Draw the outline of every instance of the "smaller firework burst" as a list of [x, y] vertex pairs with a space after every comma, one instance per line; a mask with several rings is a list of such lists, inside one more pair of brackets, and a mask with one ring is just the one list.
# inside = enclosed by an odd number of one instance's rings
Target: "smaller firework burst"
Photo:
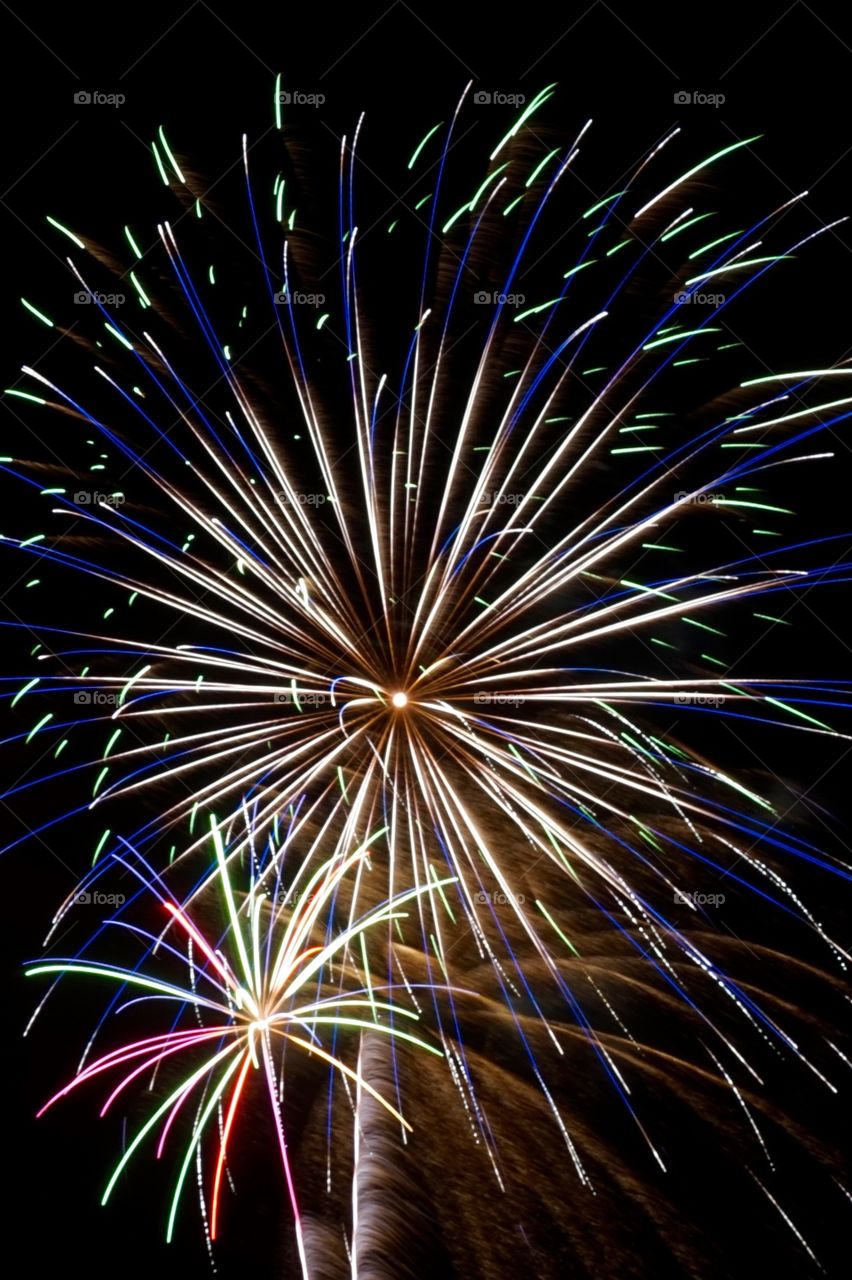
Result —
[[[105, 1205], [130, 1160], [145, 1139], [159, 1131], [156, 1152], [159, 1159], [176, 1122], [194, 1108], [172, 1196], [166, 1235], [171, 1240], [181, 1197], [194, 1159], [202, 1169], [205, 1143], [214, 1149], [209, 1199], [200, 1178], [202, 1212], [213, 1240], [219, 1227], [221, 1189], [229, 1142], [239, 1119], [251, 1073], [258, 1071], [268, 1096], [294, 1219], [302, 1270], [307, 1275], [306, 1256], [282, 1110], [285, 1087], [284, 1050], [289, 1043], [311, 1055], [371, 1095], [409, 1131], [404, 1116], [355, 1069], [324, 1047], [323, 1036], [351, 1029], [377, 1031], [442, 1057], [442, 1051], [404, 1028], [418, 1015], [395, 1000], [392, 987], [372, 984], [362, 941], [368, 931], [406, 916], [401, 907], [425, 891], [421, 888], [398, 894], [359, 918], [350, 918], [337, 930], [330, 923], [343, 880], [368, 858], [370, 848], [386, 833], [381, 829], [346, 857], [334, 855], [311, 873], [303, 866], [288, 889], [282, 885], [282, 862], [272, 841], [264, 859], [252, 857], [246, 894], [235, 893], [234, 858], [214, 817], [210, 828], [216, 859], [209, 883], [217, 889], [226, 927], [218, 943], [157, 876], [117, 858], [144, 880], [143, 896], [153, 894], [168, 917], [160, 935], [118, 919], [106, 922], [135, 932], [146, 942], [145, 957], [134, 969], [92, 961], [84, 956], [37, 963], [26, 974], [80, 974], [119, 984], [117, 1011], [139, 1001], [174, 1002], [179, 1010], [168, 1031], [125, 1043], [80, 1068], [74, 1078], [43, 1106], [39, 1115], [80, 1085], [117, 1072], [121, 1075], [101, 1108], [101, 1117], [131, 1084], [155, 1073], [172, 1059], [185, 1064], [186, 1072], [127, 1145], [106, 1186], [102, 1201]], [[185, 981], [171, 982], [151, 970], [154, 957], [162, 964], [168, 954], [189, 972]], [[356, 965], [354, 945], [358, 947], [365, 967]]]

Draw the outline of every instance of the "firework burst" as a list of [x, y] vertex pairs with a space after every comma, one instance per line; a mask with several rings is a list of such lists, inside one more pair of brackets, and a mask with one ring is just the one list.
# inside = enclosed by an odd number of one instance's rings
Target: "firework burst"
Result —
[[[218, 1115], [219, 1140], [209, 1204], [209, 1237], [217, 1237], [221, 1188], [228, 1146], [252, 1070], [262, 1075], [270, 1104], [296, 1227], [300, 1259], [308, 1275], [298, 1205], [281, 1111], [284, 1098], [284, 1050], [291, 1044], [324, 1063], [371, 1096], [409, 1132], [404, 1116], [336, 1052], [325, 1049], [323, 1037], [353, 1029], [382, 1034], [441, 1056], [440, 1050], [405, 1029], [405, 1019], [417, 1021], [417, 1013], [387, 998], [387, 990], [371, 983], [368, 970], [352, 985], [353, 956], [364, 934], [381, 923], [405, 919], [404, 904], [420, 896], [418, 889], [402, 894], [338, 931], [333, 927], [335, 901], [347, 874], [366, 859], [369, 846], [386, 834], [383, 830], [346, 859], [333, 857], [308, 875], [304, 862], [286, 891], [282, 885], [282, 849], [270, 845], [264, 865], [253, 865], [248, 892], [237, 901], [221, 830], [214, 819], [211, 825], [216, 858], [213, 882], [219, 889], [227, 925], [221, 941], [213, 943], [149, 868], [122, 860], [143, 882], [143, 895], [154, 895], [171, 920], [158, 935], [122, 920], [109, 922], [136, 934], [147, 945], [143, 960], [131, 969], [86, 958], [55, 959], [29, 967], [28, 974], [82, 975], [115, 981], [125, 1002], [114, 1008], [117, 1013], [140, 1001], [177, 1004], [179, 1013], [167, 1032], [125, 1043], [81, 1067], [74, 1079], [44, 1106], [39, 1115], [80, 1086], [130, 1067], [109, 1094], [100, 1112], [103, 1117], [129, 1086], [175, 1062], [186, 1063], [186, 1074], [129, 1142], [108, 1183], [101, 1202], [106, 1204], [123, 1171], [144, 1140], [161, 1126], [156, 1155], [162, 1157], [172, 1126], [196, 1104], [196, 1111], [178, 1173], [168, 1219], [167, 1238], [171, 1240], [182, 1191], [194, 1160]], [[153, 959], [179, 961], [188, 969], [188, 980], [180, 985], [154, 973]], [[200, 1204], [207, 1220], [203, 1185]], [[324, 941], [310, 945], [318, 932]]]

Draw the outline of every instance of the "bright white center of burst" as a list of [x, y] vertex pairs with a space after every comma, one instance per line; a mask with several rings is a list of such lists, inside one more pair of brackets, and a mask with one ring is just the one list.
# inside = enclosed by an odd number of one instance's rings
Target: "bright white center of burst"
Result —
[[406, 706], [408, 702], [408, 697], [406, 693], [400, 691], [393, 694], [391, 700], [393, 706], [398, 709]]

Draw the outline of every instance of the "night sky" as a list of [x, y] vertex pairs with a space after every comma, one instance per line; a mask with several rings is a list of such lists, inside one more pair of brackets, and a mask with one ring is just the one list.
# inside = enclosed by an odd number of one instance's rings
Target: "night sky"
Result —
[[[852, 23], [827, 5], [617, 6], [599, 3], [563, 6], [466, 4], [325, 6], [209, 5], [197, 0], [187, 5], [31, 7], [2, 5], [3, 158], [0, 203], [4, 250], [2, 386], [16, 385], [20, 365], [42, 357], [56, 337], [24, 317], [18, 299], [70, 295], [74, 283], [43, 220], [49, 212], [91, 237], [111, 240], [126, 221], [152, 227], [163, 207], [147, 144], [160, 124], [211, 186], [222, 218], [245, 220], [239, 185], [240, 136], [270, 129], [273, 76], [326, 101], [293, 109], [291, 118], [318, 205], [329, 202], [323, 229], [333, 235], [339, 139], [365, 110], [363, 195], [377, 236], [411, 209], [415, 193], [396, 185], [412, 147], [437, 120], [447, 119], [468, 79], [482, 92], [532, 95], [553, 80], [561, 89], [543, 115], [543, 128], [564, 141], [592, 117], [582, 172], [590, 203], [676, 122], [688, 137], [683, 156], [699, 158], [745, 137], [762, 135], [733, 165], [711, 177], [718, 207], [751, 219], [807, 188], [802, 227], [852, 214]], [[18, 847], [0, 863], [3, 969], [7, 1002], [3, 1025], [5, 1191], [1, 1219], [18, 1265], [37, 1278], [75, 1270], [94, 1280], [208, 1273], [203, 1239], [189, 1202], [176, 1244], [162, 1244], [162, 1189], [151, 1161], [141, 1158], [128, 1189], [102, 1211], [98, 1196], [121, 1140], [121, 1122], [97, 1122], [94, 1090], [36, 1124], [35, 1109], [71, 1075], [103, 1001], [97, 991], [58, 999], [27, 1042], [20, 1037], [35, 998], [21, 966], [37, 956], [54, 909], [85, 869], [101, 822], [86, 817]], [[649, 1194], [669, 1197], [689, 1236], [694, 1221], [712, 1238], [705, 1269], [690, 1273], [654, 1244], [620, 1229], [616, 1199], [590, 1229], [620, 1242], [596, 1271], [601, 1277], [753, 1276], [773, 1268], [792, 1278], [819, 1274], [765, 1203], [732, 1203], [726, 1166], [696, 1138], [693, 1177], [649, 1184]], [[750, 351], [753, 369], [809, 368], [852, 358], [852, 222], [817, 241], [721, 322]], [[744, 735], [723, 724], [707, 726], [701, 748], [730, 771], [754, 769], [795, 828], [836, 857], [849, 857], [849, 743], [755, 729]], [[849, 587], [841, 584], [809, 598], [783, 636], [762, 640], [749, 660], [753, 670], [850, 679]], [[255, 1168], [242, 1170], [246, 1192], [218, 1259], [224, 1277], [295, 1275], [281, 1240], [289, 1226], [277, 1171], [260, 1143]], [[567, 1250], [558, 1220], [586, 1212], [543, 1148], [524, 1150], [523, 1122], [506, 1128], [521, 1174], [528, 1158], [529, 1178], [511, 1213], [520, 1223], [537, 1215], [536, 1179], [551, 1179], [545, 1221], [527, 1267], [541, 1277], [596, 1274]], [[777, 482], [810, 533], [847, 533], [835, 554], [850, 554], [852, 458], [846, 422], [833, 441], [838, 460], [807, 488], [807, 476]], [[785, 1192], [830, 1275], [842, 1275], [851, 1220], [813, 1177], [813, 1165], [786, 1152]], [[848, 1101], [835, 1101], [818, 1083], [777, 1070], [768, 1079], [773, 1101], [814, 1141], [848, 1149]], [[441, 1187], [442, 1169], [468, 1161], [467, 1132], [449, 1093], [424, 1100], [423, 1114], [441, 1137], [424, 1172], [430, 1187]], [[441, 1231], [489, 1240], [488, 1222], [505, 1213], [480, 1170], [442, 1218]], [[790, 926], [733, 904], [721, 923], [726, 932], [822, 963]], [[848, 886], [801, 865], [795, 884], [838, 940], [848, 942]], [[433, 1245], [418, 1274], [474, 1279], [514, 1274], [524, 1255], [459, 1262], [460, 1252]], [[513, 118], [511, 107], [471, 108], [465, 154], [479, 157]], [[787, 972], [783, 988], [792, 1008], [807, 1002], [816, 1020], [833, 1018], [841, 1005], [818, 992], [804, 968]], [[36, 789], [3, 804], [3, 830], [17, 840], [49, 804]], [[17, 556], [0, 552], [3, 621], [19, 616], [25, 605]], [[645, 1103], [685, 1160], [693, 1140], [664, 1099], [650, 1091]], [[613, 1144], [638, 1149], [586, 1080], [588, 1110]], [[392, 264], [367, 282], [373, 312], [391, 314], [399, 276]], [[4, 672], [21, 673], [34, 640], [13, 630], [4, 634]], [[17, 529], [35, 501], [4, 480], [2, 521]], [[0, 399], [5, 437], [19, 443], [32, 419], [18, 402]], [[86, 587], [71, 579], [63, 586], [70, 625], [87, 614]], [[27, 767], [16, 747], [2, 756], [3, 777], [14, 786]], [[84, 797], [68, 781], [51, 796], [49, 807], [80, 805]], [[121, 105], [75, 103], [80, 91], [125, 96]], [[675, 102], [677, 93], [725, 97], [719, 104]], [[568, 266], [556, 252], [538, 270]], [[513, 1103], [516, 1122], [526, 1096], [519, 1087]], [[66, 350], [54, 368], [67, 368], [74, 355]], [[500, 1066], [509, 1076], [520, 1066], [507, 1058]], [[485, 1036], [476, 1052], [492, 1053]]]

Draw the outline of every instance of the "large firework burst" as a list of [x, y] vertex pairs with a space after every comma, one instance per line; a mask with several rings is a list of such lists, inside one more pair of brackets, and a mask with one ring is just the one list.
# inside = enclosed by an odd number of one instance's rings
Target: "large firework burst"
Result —
[[[117, 258], [53, 219], [77, 248], [68, 263], [101, 328], [95, 341], [97, 390], [67, 390], [40, 368], [11, 393], [49, 405], [89, 433], [97, 458], [73, 503], [62, 468], [14, 469], [49, 498], [59, 531], [14, 539], [24, 552], [106, 583], [102, 625], [40, 628], [44, 649], [12, 701], [70, 692], [109, 733], [86, 805], [116, 812], [135, 798], [157, 808], [132, 842], [176, 865], [204, 844], [195, 815], [210, 806], [231, 824], [249, 797], [261, 837], [289, 810], [309, 868], [347, 858], [379, 825], [388, 827], [384, 896], [416, 892], [425, 981], [447, 981], [472, 938], [528, 1047], [535, 1024], [549, 1054], [563, 1055], [566, 1015], [633, 1114], [618, 1049], [598, 1025], [610, 1018], [628, 1043], [631, 1032], [596, 979], [591, 1009], [578, 990], [574, 923], [591, 909], [611, 929], [626, 971], [634, 957], [716, 1044], [706, 1060], [735, 1089], [729, 1068], [751, 1070], [745, 1050], [712, 1012], [721, 995], [756, 1040], [767, 1038], [823, 1074], [782, 1024], [683, 923], [689, 914], [705, 929], [707, 896], [719, 877], [798, 917], [844, 960], [777, 866], [782, 854], [845, 873], [796, 836], [779, 831], [770, 800], [671, 737], [669, 712], [756, 719], [810, 734], [832, 733], [822, 707], [844, 703], [841, 685], [762, 677], [725, 657], [726, 619], [757, 601], [843, 578], [849, 566], [824, 560], [826, 543], [778, 533], [793, 513], [765, 492], [775, 470], [832, 456], [812, 439], [850, 417], [852, 397], [820, 389], [852, 373], [847, 365], [745, 377], [730, 391], [723, 317], [740, 293], [818, 233], [783, 238], [794, 199], [743, 230], [712, 223], [698, 184], [743, 141], [653, 180], [680, 139], [673, 130], [611, 192], [576, 209], [573, 256], [546, 290], [532, 259], [576, 167], [588, 125], [565, 147], [540, 147], [532, 126], [552, 87], [527, 104], [460, 205], [444, 195], [465, 101], [414, 148], [408, 169], [425, 175], [417, 209], [426, 240], [412, 295], [384, 297], [379, 316], [363, 267], [355, 188], [360, 126], [340, 146], [338, 303], [328, 303], [293, 201], [297, 174], [281, 159], [263, 207], [247, 140], [243, 144], [254, 285], [238, 269], [219, 300], [228, 265], [206, 263], [181, 217], [215, 218], [215, 206], [160, 130], [152, 153], [180, 213], [161, 224], [150, 251], [138, 226], [124, 228], [138, 308], [129, 319], [98, 286]], [[480, 1137], [491, 1150], [450, 993], [439, 1012], [453, 1074]], [[583, 1182], [586, 1167], [537, 1062], [532, 1068]], [[683, 368], [698, 374], [714, 357], [722, 368], [711, 394], [694, 406]], [[371, 352], [378, 330], [403, 335], [398, 366], [386, 373]], [[20, 736], [74, 741], [51, 710]], [[356, 869], [352, 920], [371, 899]], [[105, 829], [94, 855], [104, 859], [114, 837]], [[24, 304], [53, 327], [46, 303]], [[90, 756], [60, 772], [91, 772]]]

